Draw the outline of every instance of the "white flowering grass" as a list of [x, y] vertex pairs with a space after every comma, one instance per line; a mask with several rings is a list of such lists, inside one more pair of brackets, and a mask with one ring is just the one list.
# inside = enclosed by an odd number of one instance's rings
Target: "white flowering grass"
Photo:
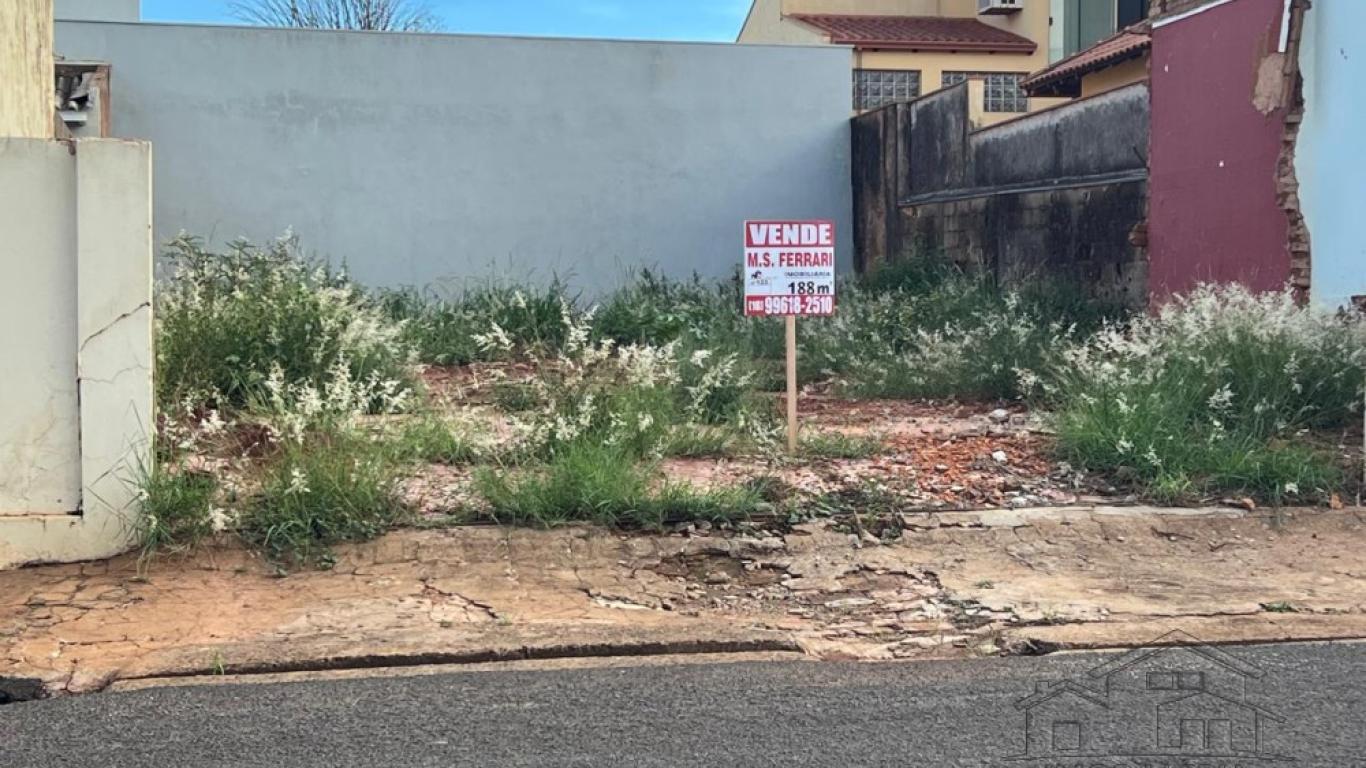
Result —
[[403, 338], [403, 326], [386, 316], [346, 279], [301, 256], [297, 242], [288, 235], [261, 248], [239, 241], [223, 252], [209, 251], [197, 238], [181, 237], [169, 244], [165, 257], [172, 272], [157, 288], [157, 387], [162, 408], [189, 399], [223, 408], [242, 408], [255, 399], [295, 399], [301, 407], [333, 407], [343, 399], [364, 410], [386, 410], [405, 397], [413, 382], [412, 351]]
[[699, 491], [685, 485], [656, 481], [656, 461], [667, 455], [712, 455], [740, 444], [771, 445], [769, 407], [753, 398], [753, 378], [736, 353], [684, 346], [678, 339], [659, 345], [642, 342], [623, 345], [595, 328], [595, 310], [576, 313], [566, 306], [561, 317], [563, 343], [551, 360], [540, 360], [540, 375], [528, 385], [532, 392], [524, 399], [538, 406], [507, 417], [519, 438], [523, 463], [478, 471], [475, 482], [492, 518], [505, 523], [549, 525], [578, 521], [646, 528], [677, 519], [728, 519], [747, 515], [759, 499], [744, 490]]
[[455, 422], [432, 412], [404, 422], [394, 435], [384, 437], [384, 448], [394, 460], [407, 463], [457, 465], [474, 463], [493, 453], [493, 449], [488, 440], [481, 435], [469, 424]]
[[1028, 371], [1023, 378], [1056, 406], [1059, 437], [1065, 456], [1081, 466], [1115, 475], [1159, 497], [1190, 499], [1217, 493], [1247, 493], [1275, 501], [1316, 501], [1339, 489], [1343, 476], [1332, 455], [1315, 449], [1310, 439], [1315, 430], [1341, 428], [1359, 418], [1366, 353], [1366, 328], [1360, 320], [1299, 307], [1289, 293], [1254, 294], [1235, 286], [1204, 286], [1164, 307], [1159, 313], [1109, 328], [1067, 349], [1045, 376]]
[[[1043, 356], [1082, 321], [1083, 331], [1097, 313], [1069, 291], [1050, 285], [1016, 295], [998, 290], [987, 281], [965, 275], [939, 259], [914, 259], [841, 284], [837, 316], [804, 320], [799, 327], [799, 374], [803, 384], [835, 378], [843, 393], [858, 397], [927, 397], [994, 398], [1018, 396], [1017, 368], [1037, 368]], [[671, 280], [645, 270], [593, 309], [581, 307], [556, 286], [543, 291], [525, 287], [485, 288], [448, 303], [411, 294], [389, 294], [383, 299], [421, 349], [423, 361], [442, 364], [479, 360], [550, 359], [576, 344], [568, 335], [575, 324], [588, 326], [591, 343], [611, 342], [617, 347], [675, 348], [681, 353], [731, 357], [756, 389], [782, 389], [783, 325], [779, 320], [743, 316], [740, 281]]]
[[[232, 529], [278, 558], [307, 557], [334, 542], [364, 537], [382, 530], [401, 508], [393, 491], [400, 449], [386, 448], [360, 429], [363, 415], [405, 412], [416, 404], [416, 366], [403, 329], [346, 279], [301, 256], [296, 240], [287, 236], [260, 248], [240, 241], [219, 254], [184, 236], [168, 246], [169, 276], [158, 285], [157, 340], [159, 426], [158, 457], [162, 464], [143, 481], [143, 540], [149, 550], [194, 543], [208, 530]], [[232, 493], [211, 491], [193, 468], [211, 456], [219, 467], [234, 463]], [[406, 435], [406, 451], [459, 457], [461, 448], [432, 434]]]
[[544, 287], [493, 285], [480, 286], [451, 297], [411, 291], [392, 291], [379, 293], [378, 303], [392, 320], [403, 324], [403, 339], [414, 348], [422, 362], [434, 365], [462, 365], [474, 362], [512, 359], [528, 351], [543, 353], [556, 349], [564, 343], [563, 313], [576, 303], [557, 280]]
[[373, 413], [393, 414], [405, 411], [414, 398], [412, 389], [398, 379], [382, 379], [378, 371], [371, 371], [365, 379], [355, 380], [346, 361], [338, 360], [320, 385], [308, 380], [291, 382], [286, 378], [281, 366], [273, 363], [262, 394], [253, 397], [249, 404], [251, 413], [269, 428], [274, 439], [303, 444], [310, 432], [335, 432], [353, 430], [362, 416]]
[[[277, 559], [316, 560], [332, 543], [373, 536], [406, 513], [394, 490], [402, 467], [427, 463], [483, 463], [477, 485], [497, 520], [543, 524], [580, 520], [637, 526], [693, 517], [724, 519], [746, 514], [755, 498], [743, 488], [703, 492], [658, 478], [658, 460], [670, 456], [713, 456], [776, 450], [779, 428], [773, 400], [758, 392], [781, 384], [782, 322], [742, 316], [739, 282], [674, 282], [647, 273], [597, 307], [583, 307], [556, 284], [540, 289], [487, 285], [447, 302], [404, 292], [370, 297], [301, 258], [290, 238], [259, 249], [241, 243], [223, 254], [209, 253], [192, 239], [171, 246], [175, 274], [161, 292], [162, 437], [172, 437], [171, 461], [205, 451], [230, 452], [239, 434], [263, 435], [264, 447], [247, 459], [253, 475], [232, 494], [240, 500], [227, 518], [239, 533]], [[838, 317], [801, 323], [802, 380], [835, 378], [845, 391], [865, 396], [998, 397], [1016, 393], [1018, 369], [1036, 369], [1057, 340], [1071, 332], [1039, 302], [1001, 292], [949, 269], [915, 266], [844, 289]], [[527, 383], [504, 382], [494, 393], [508, 431], [492, 447], [426, 407], [412, 383], [414, 350], [425, 363], [456, 364], [479, 360], [517, 360], [532, 364], [539, 374]], [[807, 455], [850, 458], [876, 452], [874, 440], [808, 437]], [[402, 413], [400, 421], [369, 415]]]
[[620, 448], [638, 459], [658, 458], [673, 449], [697, 448], [679, 439], [679, 432], [726, 433], [728, 438], [763, 438], [771, 409], [754, 397], [753, 376], [736, 354], [696, 348], [685, 351], [678, 340], [661, 345], [641, 344], [622, 345], [594, 331], [595, 311], [573, 313], [566, 307], [561, 318], [564, 342], [553, 359], [539, 361], [540, 374], [520, 393], [518, 405], [532, 405], [508, 416], [528, 454], [549, 459], [569, 447], [584, 443]]
[[[1060, 339], [1095, 326], [1102, 311], [1063, 286], [1039, 284], [1014, 294], [999, 290], [985, 280], [965, 275], [942, 258], [910, 259], [840, 285], [839, 310], [833, 319], [811, 318], [799, 324], [799, 373], [803, 384], [835, 378], [844, 393], [861, 397], [931, 397], [998, 398], [1019, 395], [1016, 369], [1035, 369]], [[448, 302], [413, 293], [386, 294], [380, 299], [394, 317], [404, 319], [405, 335], [419, 347], [424, 363], [459, 364], [477, 360], [550, 359], [586, 342], [610, 342], [616, 347], [662, 348], [671, 345], [681, 354], [700, 354], [733, 359], [732, 365], [758, 389], [782, 389], [783, 325], [779, 320], [744, 317], [739, 276], [720, 281], [674, 280], [643, 270], [592, 309], [579, 305], [558, 283], [544, 289], [511, 286], [483, 287]], [[588, 337], [575, 341], [570, 335], [575, 327], [587, 329]]]
[[1021, 393], [1017, 369], [1037, 369], [1061, 345], [1085, 331], [1084, 325], [1096, 322], [1102, 310], [1075, 299], [1060, 286], [1034, 285], [1023, 293], [999, 290], [981, 279], [946, 270], [910, 273], [905, 282], [875, 276], [865, 283], [849, 285], [841, 295], [838, 315], [809, 330], [804, 346], [814, 365], [836, 381], [842, 394], [859, 398], [924, 398], [991, 399], [1017, 398]]

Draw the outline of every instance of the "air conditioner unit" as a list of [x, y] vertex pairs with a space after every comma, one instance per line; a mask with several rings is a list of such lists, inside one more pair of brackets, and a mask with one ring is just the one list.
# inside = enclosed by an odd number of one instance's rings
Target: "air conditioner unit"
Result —
[[1023, 7], [1025, 0], [978, 0], [979, 15], [1007, 14], [1019, 12]]

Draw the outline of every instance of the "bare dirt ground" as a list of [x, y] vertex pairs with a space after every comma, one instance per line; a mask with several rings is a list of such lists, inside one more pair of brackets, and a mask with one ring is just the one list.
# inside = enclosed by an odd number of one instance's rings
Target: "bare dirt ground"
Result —
[[544, 531], [473, 527], [393, 533], [375, 542], [341, 549], [334, 569], [285, 575], [246, 551], [226, 545], [142, 567], [131, 557], [95, 563], [30, 568], [0, 576], [0, 693], [39, 689], [53, 695], [98, 690], [112, 683], [197, 675], [269, 673], [554, 658], [738, 652], [799, 652], [820, 659], [915, 659], [1134, 645], [1179, 628], [1210, 642], [1366, 637], [1366, 513], [1360, 510], [1255, 512], [1075, 506], [1050, 509], [891, 515], [862, 530], [845, 520], [813, 522], [782, 530], [747, 526], [724, 532], [699, 524], [667, 534], [625, 535], [587, 527]]
[[[899, 505], [915, 508], [948, 509], [1042, 506], [1101, 500], [1079, 474], [1052, 459], [1049, 440], [1038, 422], [1021, 409], [1011, 412], [980, 405], [918, 403], [903, 401], [848, 401], [825, 397], [808, 397], [801, 400], [804, 434], [838, 434], [875, 440], [883, 449], [868, 458], [803, 458], [768, 461], [752, 458], [728, 459], [675, 459], [665, 462], [665, 473], [703, 485], [732, 484], [757, 475], [771, 475], [807, 495], [871, 491], [893, 495]], [[1005, 414], [1002, 421], [993, 420], [991, 413]]]
[[[672, 458], [660, 462], [659, 475], [703, 487], [733, 486], [763, 478], [816, 512], [855, 508], [883, 508], [899, 511], [1010, 509], [1079, 505], [1129, 505], [1139, 500], [1100, 477], [1087, 475], [1057, 458], [1046, 418], [1019, 404], [892, 400], [846, 400], [830, 394], [820, 385], [805, 388], [799, 400], [803, 439], [839, 435], [875, 442], [881, 449], [864, 458], [744, 454], [726, 457]], [[433, 367], [423, 373], [433, 403], [485, 429], [496, 442], [512, 436], [507, 417], [496, 406], [498, 387], [523, 385], [535, 378], [537, 369], [531, 363], [488, 363], [457, 367]], [[433, 465], [413, 474], [404, 484], [406, 498], [427, 517], [441, 519], [479, 509], [479, 501], [471, 488], [473, 473], [469, 468]], [[1323, 450], [1340, 455], [1349, 487], [1337, 501], [1350, 501], [1362, 463], [1360, 425], [1354, 424], [1346, 433], [1317, 436]], [[1243, 498], [1209, 498], [1205, 502], [1253, 510], [1255, 504]], [[783, 395], [771, 395], [775, 414], [783, 412]]]
[[[800, 399], [803, 436], [842, 435], [875, 442], [882, 448], [867, 458], [796, 457], [752, 455], [664, 460], [659, 468], [662, 476], [707, 488], [766, 478], [806, 502], [825, 497], [825, 502], [870, 502], [872, 496], [906, 510], [1019, 508], [1133, 501], [1107, 484], [1088, 477], [1052, 457], [1052, 446], [1043, 421], [1022, 407], [1001, 408], [994, 404], [885, 400], [853, 401], [807, 391]], [[496, 441], [508, 437], [508, 426], [493, 404], [497, 386], [524, 383], [536, 374], [529, 364], [483, 364], [456, 368], [429, 368], [424, 379], [434, 402], [483, 423]], [[450, 515], [477, 504], [470, 490], [472, 472], [465, 468], [434, 465], [414, 474], [404, 485], [409, 500], [430, 518]], [[782, 396], [774, 396], [775, 413], [781, 410]]]

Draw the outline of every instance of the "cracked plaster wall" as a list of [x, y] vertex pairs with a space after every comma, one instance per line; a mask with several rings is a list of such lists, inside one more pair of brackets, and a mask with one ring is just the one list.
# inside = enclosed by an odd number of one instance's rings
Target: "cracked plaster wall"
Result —
[[151, 148], [146, 143], [109, 140], [66, 142], [0, 138], [0, 231], [7, 233], [0, 247], [0, 347], [8, 373], [0, 382], [0, 568], [31, 562], [77, 560], [113, 555], [129, 546], [137, 467], [148, 465], [152, 436], [151, 211]]

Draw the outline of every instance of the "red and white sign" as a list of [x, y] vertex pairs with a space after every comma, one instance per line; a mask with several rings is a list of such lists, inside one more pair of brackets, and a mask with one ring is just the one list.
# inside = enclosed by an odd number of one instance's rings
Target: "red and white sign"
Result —
[[745, 272], [745, 315], [750, 316], [827, 316], [835, 314], [835, 225], [831, 220], [809, 221], [745, 221]]

